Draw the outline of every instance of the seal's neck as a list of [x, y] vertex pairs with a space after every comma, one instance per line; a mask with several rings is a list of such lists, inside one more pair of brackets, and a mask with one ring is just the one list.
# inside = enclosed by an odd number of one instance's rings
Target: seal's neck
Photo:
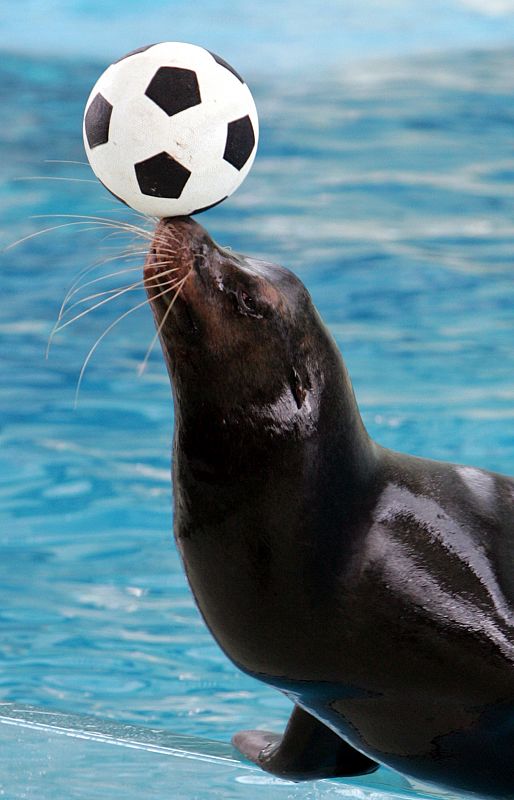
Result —
[[[335, 504], [346, 507], [349, 513], [373, 477], [376, 460], [376, 447], [368, 435], [359, 412], [349, 377], [338, 349], [334, 342], [319, 373], [312, 376], [313, 389], [300, 408], [296, 407], [294, 398], [289, 389], [285, 389], [272, 406], [233, 407], [229, 409], [204, 401], [198, 392], [187, 391], [188, 405], [180, 403], [180, 387], [175, 388], [175, 456], [174, 475], [176, 492], [188, 491], [192, 498], [201, 497], [196, 514], [207, 508], [205, 524], [216, 503], [226, 509], [234, 503], [260, 503], [272, 493], [275, 503], [294, 503], [295, 509], [299, 507], [298, 498], [308, 498], [309, 508]], [[291, 497], [291, 487], [295, 487], [296, 500]], [[206, 504], [205, 500], [210, 494], [213, 501]]]
[[348, 372], [339, 351], [336, 349], [331, 352], [331, 380], [325, 384], [320, 404], [321, 408], [318, 425], [318, 433], [320, 444], [329, 466], [333, 465], [340, 481], [356, 488], [369, 481], [375, 468], [376, 458], [376, 447], [370, 438], [362, 420]]
[[[330, 381], [324, 381], [323, 373], [313, 377], [310, 411], [305, 403], [293, 419], [303, 420], [295, 426], [278, 419], [276, 429], [250, 411], [248, 416], [223, 416], [216, 406], [198, 407], [180, 405], [180, 390], [175, 389], [177, 404], [174, 449], [174, 532], [190, 584], [206, 623], [227, 655], [244, 670], [262, 675], [303, 675], [310, 651], [310, 631], [324, 625], [323, 609], [326, 598], [338, 598], [358, 566], [359, 545], [373, 501], [375, 447], [364, 429], [346, 370], [335, 346], [328, 352], [334, 363], [326, 363]], [[297, 609], [306, 607], [312, 610], [298, 625]], [[265, 622], [273, 617], [273, 627]]]

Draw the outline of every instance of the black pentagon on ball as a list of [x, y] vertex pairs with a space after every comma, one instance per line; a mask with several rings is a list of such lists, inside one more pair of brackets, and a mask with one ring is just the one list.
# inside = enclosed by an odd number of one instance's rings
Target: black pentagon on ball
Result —
[[201, 96], [196, 73], [192, 70], [178, 67], [162, 67], [158, 69], [144, 93], [166, 113], [171, 116], [201, 103]]
[[108, 139], [110, 121], [113, 107], [99, 92], [88, 107], [84, 121], [86, 137], [90, 148], [92, 149], [100, 145], [107, 143]]
[[245, 82], [241, 75], [227, 62], [222, 58], [218, 55], [209, 50], [209, 52], [217, 63], [225, 68], [233, 74], [241, 83]]
[[245, 117], [236, 120], [228, 124], [227, 139], [223, 158], [237, 169], [241, 170], [250, 156], [255, 144], [255, 135], [250, 118], [247, 114]]
[[180, 197], [191, 173], [188, 169], [178, 162], [169, 154], [169, 153], [163, 152], [135, 164], [134, 166], [138, 183], [142, 194], [157, 197], [176, 199]]

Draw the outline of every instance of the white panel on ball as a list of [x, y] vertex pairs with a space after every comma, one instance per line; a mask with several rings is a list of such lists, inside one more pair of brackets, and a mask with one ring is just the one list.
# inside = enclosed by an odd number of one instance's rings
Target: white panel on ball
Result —
[[101, 182], [118, 198], [144, 214], [160, 217], [188, 215], [220, 202], [234, 192], [246, 177], [254, 161], [258, 140], [258, 120], [256, 108], [249, 88], [228, 64], [202, 47], [185, 43], [165, 42], [136, 51], [110, 66], [97, 81], [87, 101], [84, 117], [84, 144], [91, 167]]

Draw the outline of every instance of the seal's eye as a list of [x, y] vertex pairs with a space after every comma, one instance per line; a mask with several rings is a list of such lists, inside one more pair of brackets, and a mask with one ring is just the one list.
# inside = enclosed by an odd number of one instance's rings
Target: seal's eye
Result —
[[245, 290], [241, 290], [238, 294], [238, 304], [240, 313], [257, 318], [262, 318], [262, 314], [255, 300]]
[[241, 299], [242, 303], [247, 310], [254, 313], [257, 312], [257, 307], [255, 301], [247, 292], [243, 291], [241, 293]]

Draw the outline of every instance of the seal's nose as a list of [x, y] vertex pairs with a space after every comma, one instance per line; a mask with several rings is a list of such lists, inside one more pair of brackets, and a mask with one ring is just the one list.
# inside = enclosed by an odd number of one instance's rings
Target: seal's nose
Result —
[[186, 244], [199, 241], [210, 237], [203, 227], [190, 217], [173, 217], [161, 219], [156, 229], [156, 235], [163, 235], [173, 239], [177, 245]]

